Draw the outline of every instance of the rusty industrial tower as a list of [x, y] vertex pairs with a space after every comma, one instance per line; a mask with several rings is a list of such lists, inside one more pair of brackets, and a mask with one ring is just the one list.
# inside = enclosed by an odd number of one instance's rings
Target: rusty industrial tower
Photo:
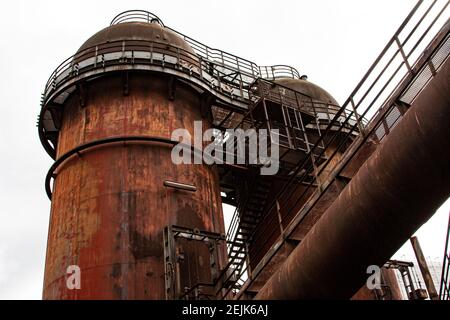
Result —
[[[45, 188], [52, 202], [46, 260], [43, 298], [49, 299], [212, 299], [399, 298], [399, 288], [391, 269], [398, 269], [409, 282], [408, 264], [387, 260], [434, 212], [450, 195], [450, 160], [449, 39], [448, 1], [419, 1], [342, 106], [326, 91], [289, 66], [260, 66], [251, 61], [207, 46], [168, 27], [154, 14], [144, 11], [127, 11], [114, 18], [110, 26], [93, 35], [52, 73], [45, 87], [38, 121], [39, 137], [46, 151], [55, 161], [47, 174]], [[185, 128], [194, 136], [194, 122], [201, 119], [204, 129], [267, 129], [271, 133], [269, 142], [279, 147], [279, 172], [272, 176], [260, 175], [262, 164], [173, 164], [170, 151], [179, 142], [170, 139], [174, 129]], [[374, 293], [363, 289], [368, 265], [384, 265], [384, 288]], [[81, 271], [81, 289], [73, 290], [66, 286], [67, 266], [78, 265]], [[222, 203], [230, 204], [237, 209], [225, 234]], [[408, 284], [404, 286], [412, 298], [422, 298], [420, 289]]]

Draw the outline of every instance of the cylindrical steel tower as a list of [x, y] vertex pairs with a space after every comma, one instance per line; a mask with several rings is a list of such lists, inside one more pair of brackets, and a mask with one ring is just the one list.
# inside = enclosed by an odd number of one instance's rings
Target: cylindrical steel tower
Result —
[[[54, 73], [53, 80], [56, 85], [49, 84], [39, 123], [41, 139], [46, 149], [57, 160], [49, 175], [54, 178], [43, 295], [44, 299], [165, 299], [167, 292], [167, 270], [163, 238], [163, 228], [173, 225], [222, 234], [224, 230], [218, 177], [214, 167], [203, 165], [174, 165], [171, 159], [172, 141], [171, 134], [174, 129], [186, 128], [192, 136], [194, 121], [202, 120], [204, 129], [210, 126], [208, 115], [202, 108], [203, 98], [200, 92], [185, 82], [179, 81], [174, 72], [165, 72], [164, 63], [182, 55], [192, 63], [181, 67], [194, 68], [198, 63], [192, 49], [181, 37], [164, 26], [157, 17], [148, 15], [147, 21], [131, 21], [124, 15], [86, 41], [75, 56], [66, 63], [67, 71]], [[204, 258], [209, 255], [201, 242], [197, 244], [185, 244], [180, 255], [184, 258], [180, 273], [189, 273], [189, 282], [183, 282], [180, 286], [191, 287], [198, 283], [211, 281], [211, 266]], [[81, 274], [81, 288], [73, 290], [67, 287], [67, 268], [72, 265], [79, 266]], [[173, 188], [164, 181], [168, 181], [195, 186], [196, 191]], [[223, 248], [219, 249], [214, 260], [220, 269], [226, 262]], [[154, 68], [146, 68], [141, 62], [145, 59], [155, 59]]]
[[[256, 171], [270, 164], [276, 164], [279, 181], [287, 179], [294, 168], [305, 159], [316, 167], [304, 171], [320, 178], [317, 169], [324, 159], [319, 150], [311, 151], [312, 145], [322, 137], [321, 128], [328, 125], [340, 108], [335, 100], [324, 90], [301, 78], [298, 70], [286, 65], [262, 66], [220, 50], [211, 48], [164, 25], [159, 18], [146, 11], [129, 11], [117, 16], [108, 28], [100, 31], [84, 43], [75, 55], [64, 62], [54, 71], [46, 85], [38, 124], [41, 141], [46, 151], [56, 160], [46, 177], [46, 191], [52, 202], [45, 275], [44, 298], [53, 299], [64, 298], [162, 299], [230, 297], [236, 288], [245, 260], [251, 268], [261, 257], [254, 250], [267, 250], [277, 235], [257, 228], [266, 200], [272, 200], [277, 188], [271, 177], [262, 178]], [[200, 147], [203, 131], [213, 127], [219, 139], [213, 143], [222, 146], [238, 137], [222, 139], [218, 134], [240, 129], [266, 130], [268, 146], [270, 153], [280, 148], [280, 157], [264, 155], [256, 163], [244, 158], [240, 163], [234, 148], [217, 153], [227, 154], [227, 162], [218, 162], [213, 166], [202, 164], [174, 164], [171, 154], [175, 143], [172, 133], [177, 129], [186, 129], [193, 141], [195, 153]], [[221, 198], [239, 207], [225, 242]], [[77, 266], [81, 272], [81, 288], [74, 289], [67, 286], [68, 270], [74, 270], [72, 266]], [[292, 218], [284, 205], [281, 209], [285, 225]], [[274, 224], [265, 217], [261, 224], [273, 229]], [[249, 246], [252, 231], [264, 240], [263, 244], [255, 237]], [[290, 205], [295, 196], [290, 195], [285, 202]], [[193, 123], [201, 119], [200, 131]], [[294, 191], [303, 191], [303, 185], [297, 185]], [[278, 218], [272, 211], [266, 217]], [[228, 163], [229, 155], [236, 162]]]

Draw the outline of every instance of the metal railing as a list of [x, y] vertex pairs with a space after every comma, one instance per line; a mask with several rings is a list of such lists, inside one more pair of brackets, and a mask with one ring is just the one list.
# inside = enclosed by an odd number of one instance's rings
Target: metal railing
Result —
[[299, 78], [299, 73], [295, 68], [284, 66], [261, 67], [250, 61], [217, 49], [211, 48], [177, 31], [164, 26], [163, 22], [155, 15], [146, 11], [130, 10], [118, 15], [112, 20], [111, 25], [132, 22], [157, 23], [161, 26], [176, 33], [188, 43], [192, 51], [162, 42], [138, 40], [115, 41], [99, 44], [81, 51], [63, 61], [53, 72], [47, 81], [41, 101], [42, 108], [38, 123], [40, 138], [47, 152], [54, 158], [56, 148], [48, 141], [46, 132], [47, 128], [54, 128], [45, 124], [52, 122], [46, 107], [52, 103], [63, 104], [66, 97], [75, 90], [75, 85], [82, 80], [104, 73], [127, 70], [154, 70], [179, 75], [201, 86], [215, 95], [219, 100], [224, 101], [233, 108], [246, 109], [251, 103], [249, 89], [258, 78], [265, 77], [272, 80], [280, 77]]
[[112, 20], [111, 25], [122, 23], [137, 22], [141, 22], [152, 23], [157, 22], [158, 24], [175, 33], [187, 42], [197, 55], [208, 61], [224, 66], [228, 69], [231, 69], [253, 77], [260, 77], [268, 79], [276, 79], [282, 77], [294, 78], [299, 79], [300, 75], [296, 69], [290, 66], [285, 65], [263, 66], [259, 66], [255, 63], [248, 60], [218, 49], [212, 48], [172, 28], [164, 26], [163, 22], [157, 16], [150, 12], [143, 10], [129, 10], [118, 15]]
[[[448, 7], [449, 1], [426, 1], [420, 0], [414, 7], [410, 13], [340, 109], [336, 114], [310, 152], [314, 152], [329, 132], [334, 131], [331, 137], [326, 139], [323, 154], [332, 143], [336, 143], [337, 147], [320, 168], [301, 195], [296, 195], [296, 201], [282, 209], [294, 216], [290, 221], [280, 221], [280, 226], [283, 231], [270, 250], [266, 251], [261, 261], [252, 271], [252, 278], [248, 280], [238, 295], [238, 299], [276, 253], [284, 242], [309, 212], [340, 173], [369, 138], [379, 141], [386, 136], [398, 120], [387, 122], [387, 118], [397, 106], [398, 101], [409, 95], [411, 88], [410, 84], [415, 83], [420, 87], [414, 91], [417, 95], [428, 82], [432, 76], [425, 81], [418, 80], [426, 68], [433, 68], [436, 72], [449, 56], [448, 45], [449, 22], [448, 17]], [[312, 171], [315, 164], [310, 162], [306, 159], [298, 164], [292, 175], [291, 179], [281, 188], [266, 212], [272, 212], [281, 197], [290, 197], [296, 189], [292, 187], [293, 181], [307, 182], [307, 173]], [[370, 117], [369, 125], [348, 149], [346, 144], [351, 141], [351, 133], [357, 131], [357, 123], [349, 127], [349, 122], [353, 115], [358, 118]], [[257, 236], [264, 242], [259, 242], [254, 255], [259, 253], [271, 237], [271, 232]], [[317, 177], [322, 174], [325, 170], [332, 172], [325, 181], [318, 181]], [[388, 130], [381, 136], [377, 136], [377, 130], [382, 126], [387, 126]], [[340, 123], [338, 131], [335, 128], [339, 118], [347, 113], [344, 121]], [[332, 161], [338, 153], [343, 153], [337, 165]], [[430, 42], [430, 34], [432, 30], [437, 36]], [[315, 185], [319, 185], [311, 195], [308, 191]], [[301, 201], [307, 202], [298, 209], [297, 207]], [[280, 232], [278, 228], [272, 228], [272, 233]], [[261, 223], [270, 224], [262, 218]], [[345, 128], [350, 128], [347, 133], [343, 133]], [[251, 240], [255, 241], [256, 233]], [[399, 118], [404, 114], [399, 112]], [[277, 222], [273, 217], [272, 222]]]
[[300, 73], [293, 67], [284, 65], [264, 66], [259, 66], [255, 63], [251, 61], [218, 49], [212, 48], [200, 42], [177, 31], [166, 26], [166, 28], [174, 32], [186, 41], [198, 56], [202, 57], [202, 58], [215, 63], [233, 71], [238, 72], [245, 76], [251, 77], [253, 79], [260, 78], [258, 77], [274, 80], [280, 78], [287, 78], [300, 79]]
[[441, 277], [440, 283], [439, 296], [440, 300], [450, 300], [450, 212], [449, 215], [449, 219], [445, 243], [444, 255], [443, 259]]
[[326, 102], [316, 100], [304, 93], [299, 92], [280, 84], [273, 85], [274, 83], [266, 79], [259, 79], [256, 83], [256, 85], [261, 88], [260, 93], [253, 93], [255, 96], [273, 101], [281, 105], [287, 106], [313, 114], [317, 119], [319, 121], [323, 121], [327, 124], [334, 119], [334, 117], [337, 113], [341, 112], [340, 116], [337, 120], [338, 123], [345, 121], [346, 117], [350, 115], [349, 125], [352, 126], [357, 123], [362, 128], [368, 124], [368, 120], [365, 118], [355, 114], [349, 106], [345, 109], [341, 111], [342, 107], [338, 105]]
[[[304, 182], [308, 187], [295, 203], [282, 209], [289, 212], [295, 209], [298, 203], [307, 197], [307, 190], [321, 183], [320, 191], [310, 199], [317, 201], [339, 173], [369, 137], [379, 140], [383, 139], [401, 116], [401, 111], [396, 121], [386, 121], [387, 118], [396, 107], [395, 103], [413, 89], [418, 94], [427, 81], [419, 82], [418, 89], [401, 87], [404, 82], [412, 83], [427, 65], [420, 59], [427, 58], [422, 53], [425, 48], [423, 44], [426, 37], [435, 28], [439, 28], [450, 1], [433, 0], [428, 7], [420, 0], [346, 101], [342, 107], [327, 113], [328, 122], [321, 135], [307, 153], [318, 160], [332, 143], [337, 143], [337, 147], [324, 164], [306, 159], [297, 164], [292, 176], [280, 190], [275, 199], [292, 195], [296, 188], [290, 188], [294, 182]], [[135, 67], [141, 65], [156, 65], [160, 67], [173, 69], [190, 77], [194, 77], [208, 86], [210, 90], [233, 99], [243, 100], [250, 104], [250, 86], [259, 78], [263, 76], [272, 80], [280, 75], [284, 77], [289, 74], [295, 78], [299, 78], [299, 73], [293, 68], [284, 66], [260, 67], [252, 62], [216, 49], [210, 48], [192, 39], [177, 32], [189, 43], [195, 53], [190, 52], [178, 47], [154, 41], [119, 41], [102, 44], [84, 50], [65, 60], [52, 74], [45, 87], [43, 106], [47, 103], [49, 98], [62, 87], [73, 79], [96, 70], [100, 72], [109, 66], [115, 66], [125, 64]], [[290, 222], [279, 221], [282, 232], [280, 241], [284, 241], [315, 204], [302, 208]], [[113, 20], [114, 24], [146, 18], [129, 12], [124, 16], [120, 15]], [[332, 161], [337, 153], [347, 151], [347, 156], [337, 169]], [[317, 181], [317, 177], [325, 171], [332, 170], [331, 178], [324, 182]], [[425, 61], [430, 62], [436, 71], [448, 55], [448, 49], [444, 59], [438, 63], [428, 57]], [[358, 128], [358, 123], [363, 122], [366, 117], [371, 117], [368, 128]], [[263, 268], [264, 264], [252, 270], [253, 280]], [[320, 169], [311, 181], [306, 173], [313, 172], [320, 164]], [[361, 139], [356, 140], [347, 150], [347, 146], [356, 134], [361, 134]], [[274, 250], [266, 253], [273, 256], [280, 247], [275, 242]], [[377, 133], [382, 126], [388, 128], [382, 135]], [[276, 200], [269, 207], [268, 212], [274, 211]], [[240, 272], [241, 280], [248, 266]], [[278, 228], [271, 228], [276, 232], [280, 232]], [[151, 22], [153, 18], [148, 17], [147, 22]], [[266, 234], [266, 242], [271, 237]], [[261, 261], [270, 261], [270, 257]]]
[[275, 65], [273, 66], [259, 66], [259, 74], [261, 78], [271, 80], [275, 80], [281, 78], [290, 78], [298, 79], [302, 78], [298, 71], [294, 68], [290, 66], [284, 65]]
[[[260, 77], [259, 67], [255, 64], [246, 60], [227, 54], [219, 50], [196, 46], [191, 42], [195, 54], [182, 48], [157, 41], [130, 40], [126, 41], [116, 41], [104, 43], [85, 49], [66, 59], [52, 72], [45, 86], [43, 105], [47, 99], [65, 83], [74, 77], [95, 69], [100, 69], [113, 64], [156, 64], [171, 67], [184, 72], [190, 76], [194, 74], [214, 89], [227, 94], [232, 98], [239, 97], [243, 99], [248, 98], [248, 89], [255, 80]], [[264, 74], [272, 79], [279, 77], [298, 77], [298, 71], [291, 67], [281, 66], [268, 67], [269, 72]]]
[[129, 10], [121, 13], [114, 17], [110, 24], [111, 26], [114, 25], [122, 23], [135, 22], [153, 23], [157, 23], [162, 26], [164, 27], [164, 25], [161, 19], [154, 14], [150, 12], [142, 10]]
[[[133, 22], [157, 23], [163, 27], [177, 34], [188, 43], [195, 53], [195, 55], [179, 47], [170, 46], [170, 51], [178, 52], [180, 54], [179, 58], [187, 58], [189, 64], [194, 60], [199, 60], [205, 63], [201, 64], [204, 70], [208, 70], [213, 62], [215, 68], [222, 77], [225, 77], [239, 73], [241, 82], [248, 85], [258, 78], [276, 79], [281, 77], [296, 78], [300, 78], [300, 74], [295, 68], [283, 65], [267, 66], [259, 66], [255, 63], [224, 51], [212, 48], [171, 28], [165, 26], [161, 19], [152, 13], [141, 10], [129, 10], [118, 15], [111, 21], [111, 25]], [[110, 55], [114, 53], [122, 53], [123, 57], [131, 55], [131, 59], [135, 55], [132, 49], [130, 53], [130, 47], [141, 48], [146, 48], [142, 52], [153, 54], [153, 44], [156, 49], [159, 46], [161, 50], [166, 44], [162, 42], [130, 40], [131, 41], [120, 41], [104, 43], [84, 50], [75, 54], [62, 62], [51, 75], [46, 85], [44, 93], [44, 98], [48, 96], [49, 88], [55, 89], [64, 78], [74, 74], [80, 74], [83, 68], [80, 64], [89, 65], [89, 60], [83, 62], [83, 58], [93, 58], [93, 66], [103, 65], [107, 60], [104, 52], [108, 52]], [[137, 52], [142, 50], [133, 50]]]

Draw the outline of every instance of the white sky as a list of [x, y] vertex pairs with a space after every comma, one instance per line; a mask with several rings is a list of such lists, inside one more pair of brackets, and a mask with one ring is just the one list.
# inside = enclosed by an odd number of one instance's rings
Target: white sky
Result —
[[[89, 36], [108, 25], [113, 16], [125, 10], [138, 9], [148, 10], [159, 16], [165, 24], [211, 46], [233, 53], [262, 65], [287, 64], [295, 67], [312, 81], [327, 89], [339, 102], [343, 102], [413, 6], [413, 0], [368, 0], [236, 1], [116, 1], [32, 1], [17, 0], [13, 1], [0, 1], [0, 37], [2, 41], [0, 55], [0, 94], [2, 122], [0, 126], [0, 246], [0, 299], [40, 299], [41, 295], [50, 203], [44, 192], [44, 177], [52, 162], [40, 145], [35, 125], [39, 107], [40, 95], [49, 75], [59, 63], [74, 53]], [[450, 206], [449, 200], [434, 217], [417, 233], [426, 256], [441, 257]], [[397, 254], [412, 256], [408, 245]]]

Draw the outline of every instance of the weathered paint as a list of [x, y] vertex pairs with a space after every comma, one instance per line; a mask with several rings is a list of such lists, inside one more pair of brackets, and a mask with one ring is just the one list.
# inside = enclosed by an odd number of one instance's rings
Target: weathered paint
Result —
[[403, 298], [395, 272], [397, 272], [393, 269], [381, 268], [382, 282], [382, 287], [379, 289], [368, 289], [365, 283], [352, 297], [351, 300], [403, 300]]
[[[249, 252], [251, 267], [255, 268], [259, 262], [280, 236], [280, 227], [274, 227], [279, 225], [277, 210], [275, 208], [263, 217], [263, 222], [256, 227], [254, 240], [249, 244]], [[291, 240], [301, 241], [326, 210], [333, 202], [345, 186], [346, 182], [339, 178], [333, 182], [316, 204], [297, 226], [289, 237]], [[288, 227], [296, 215], [309, 199], [316, 190], [318, 186], [312, 185], [308, 188], [306, 184], [293, 184], [290, 191], [285, 193], [278, 199], [279, 207], [279, 211], [282, 221], [282, 228]], [[343, 149], [340, 149], [319, 176], [317, 181], [321, 181], [327, 179], [331, 171], [341, 158]], [[274, 181], [266, 203], [266, 209], [275, 199], [277, 192], [282, 186], [283, 181]], [[362, 162], [367, 159], [362, 152], [358, 152], [356, 157], [346, 166], [352, 168], [361, 166]], [[335, 142], [326, 149], [326, 155], [330, 157], [337, 147]], [[268, 269], [261, 273], [273, 273]], [[351, 175], [355, 175], [352, 170]], [[333, 132], [328, 135], [331, 137]], [[261, 277], [266, 277], [262, 274]]]
[[[53, 193], [43, 295], [45, 299], [165, 299], [163, 243], [163, 228], [169, 224], [195, 228], [202, 230], [224, 233], [223, 221], [218, 178], [214, 167], [203, 165], [174, 165], [170, 158], [171, 148], [165, 144], [144, 143], [118, 143], [113, 145], [99, 146], [65, 162], [58, 170]], [[63, 123], [60, 133], [57, 153], [58, 157], [81, 144], [108, 137], [133, 135], [169, 137], [175, 128], [186, 128], [193, 135], [193, 120], [202, 120], [199, 95], [188, 87], [178, 84], [174, 101], [168, 100], [168, 79], [164, 75], [140, 74], [129, 74], [129, 95], [124, 95], [122, 74], [101, 78], [86, 84], [86, 105], [81, 107], [78, 93], [73, 94], [65, 104]], [[70, 265], [78, 265], [81, 269], [81, 290], [68, 290], [66, 286], [66, 268]], [[163, 186], [165, 179], [197, 186], [197, 192], [183, 191]], [[191, 265], [198, 269], [197, 274], [209, 274], [210, 264], [195, 262]], [[193, 256], [205, 249], [195, 246], [185, 249]], [[221, 267], [227, 262], [222, 254], [219, 261]]]
[[439, 72], [422, 91], [402, 120], [359, 170], [352, 180], [292, 253], [282, 266], [270, 279], [257, 295], [257, 299], [346, 298], [350, 298], [362, 285], [367, 277], [366, 270], [369, 265], [381, 265], [424, 223], [430, 218], [435, 211], [450, 195], [450, 170], [447, 162], [450, 157], [450, 112], [449, 105], [450, 79], [448, 75], [450, 71], [450, 62], [447, 61]]
[[417, 237], [414, 236], [410, 238], [411, 244], [415, 253], [416, 259], [420, 268], [423, 280], [424, 280], [429, 296], [431, 300], [439, 300], [439, 298], [430, 272], [428, 266]]

